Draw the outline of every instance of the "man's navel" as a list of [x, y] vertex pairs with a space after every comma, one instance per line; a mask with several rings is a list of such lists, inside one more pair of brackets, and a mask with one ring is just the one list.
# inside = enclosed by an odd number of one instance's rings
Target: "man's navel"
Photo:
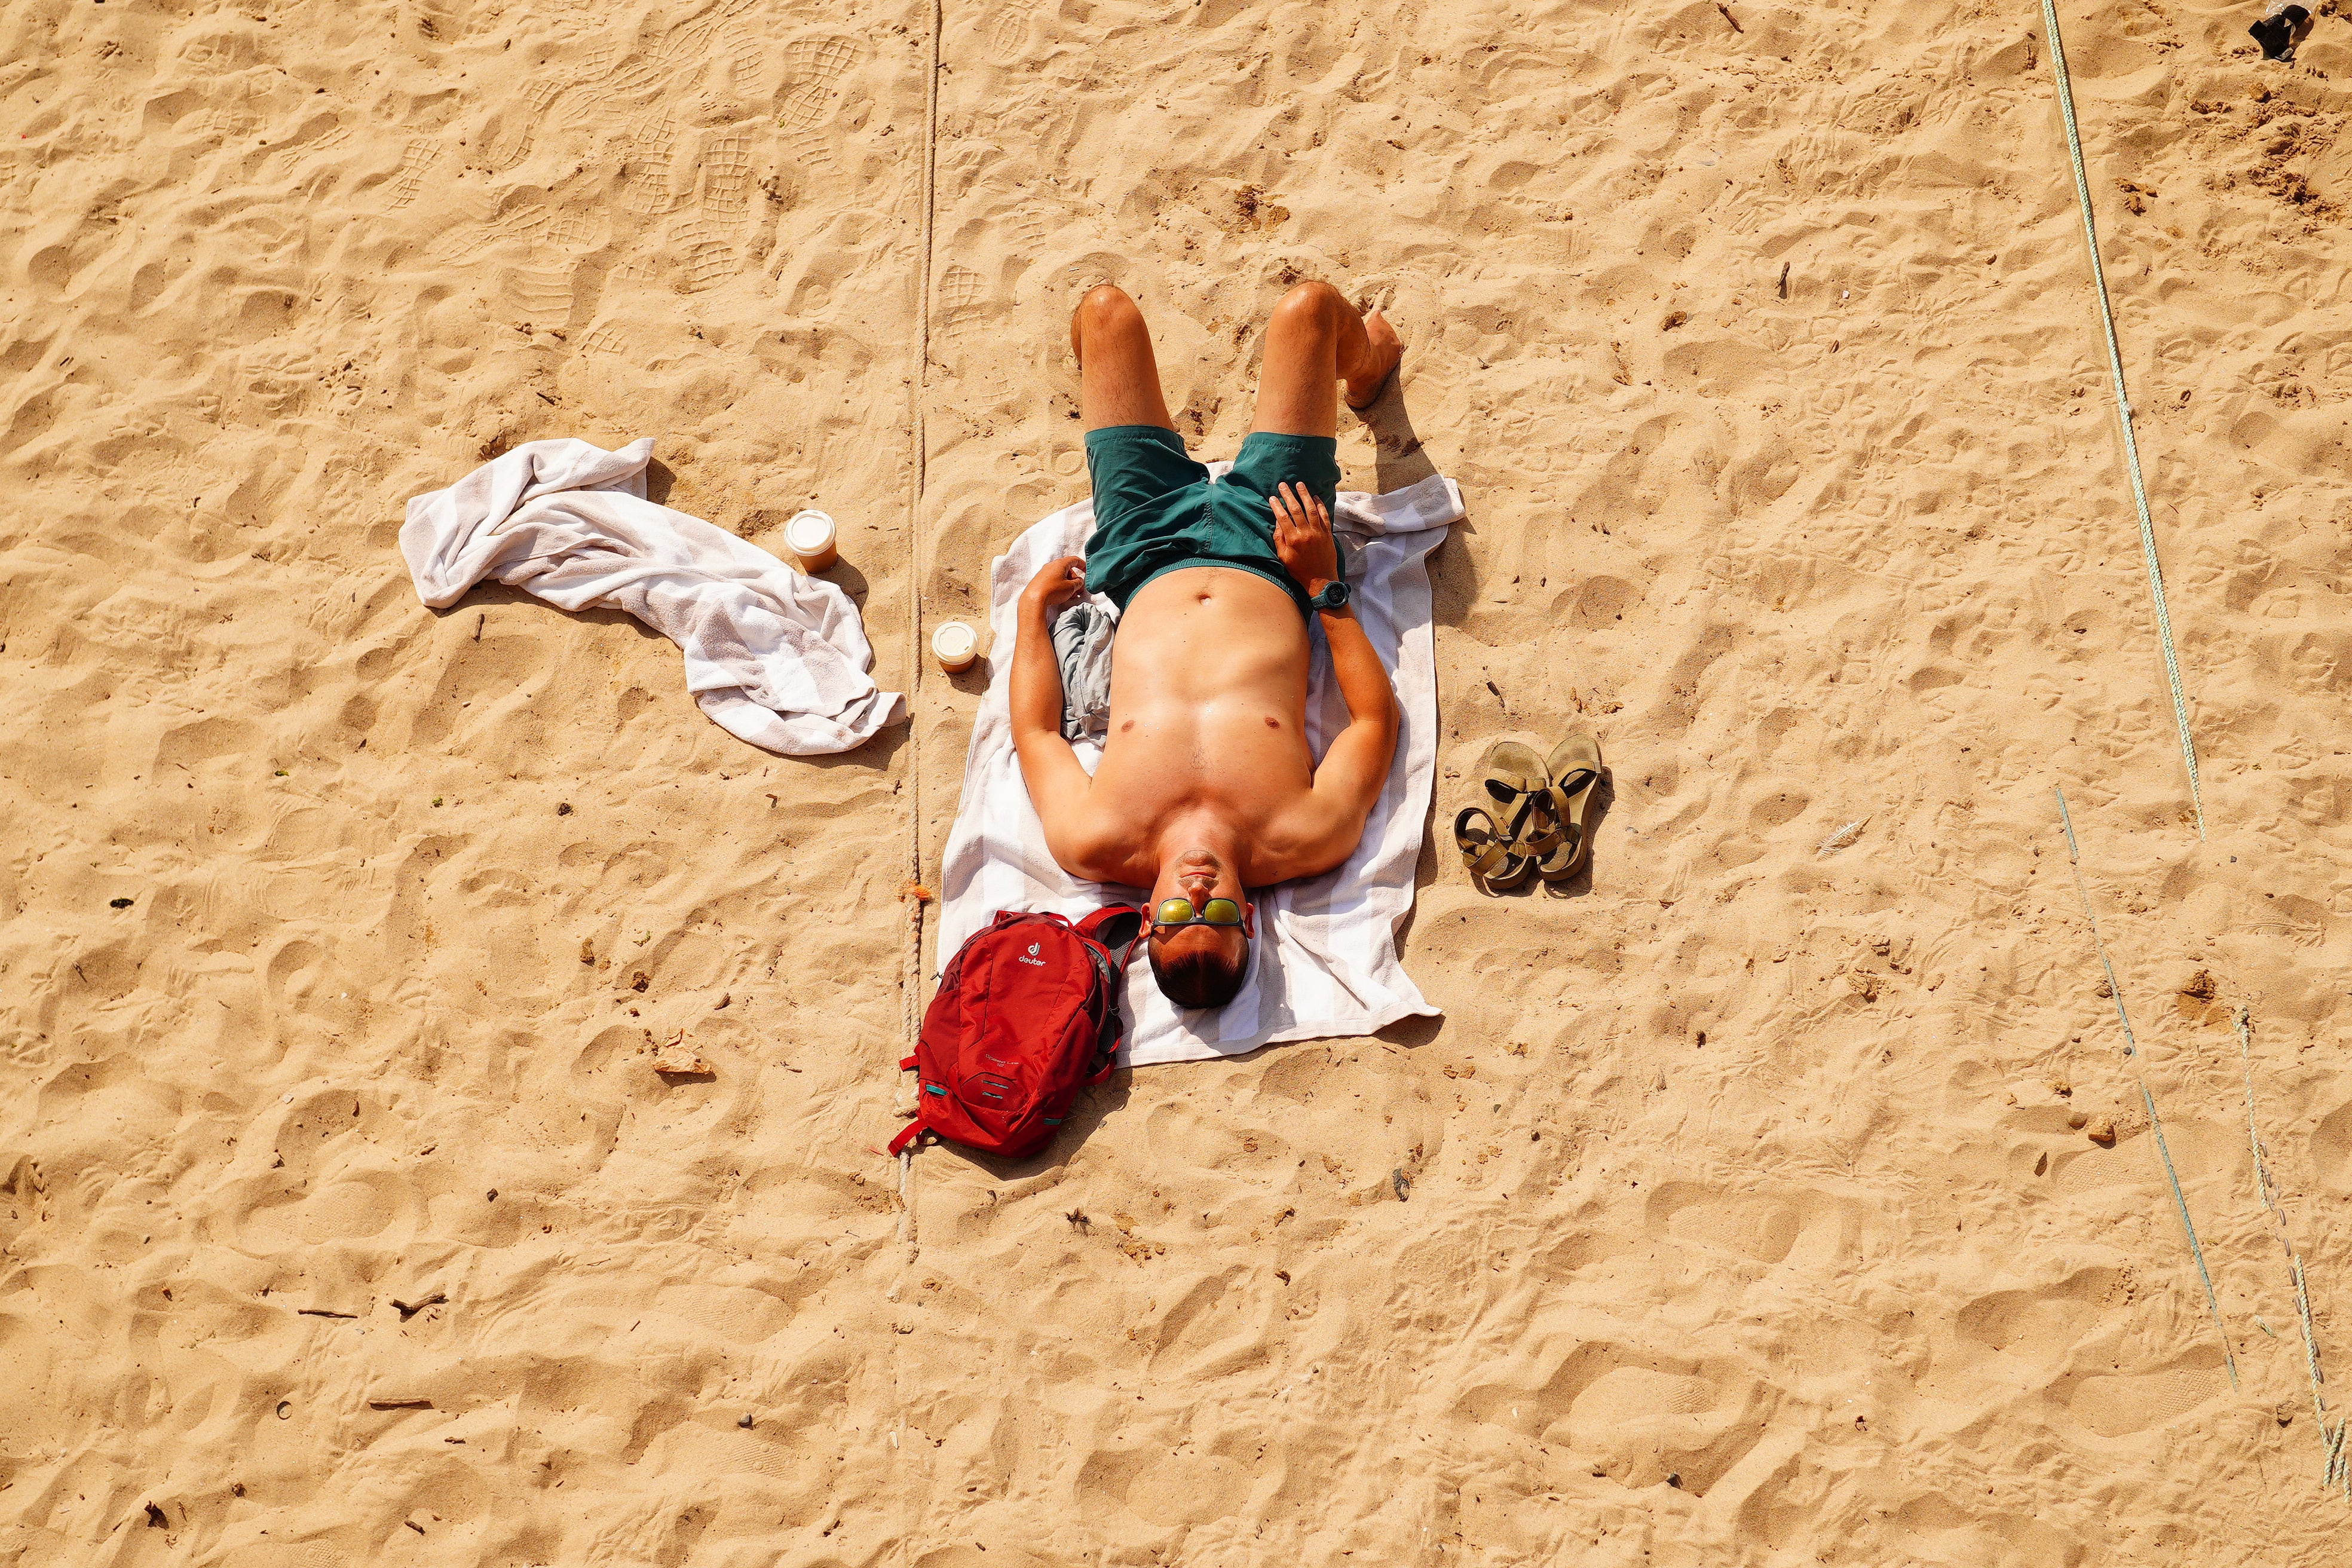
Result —
[[1272, 716], [1267, 716], [1265, 721], [1267, 727], [1278, 730], [1280, 726], [1278, 718]]
[[1137, 721], [1131, 718], [1121, 723], [1119, 727], [1122, 733], [1132, 730]]

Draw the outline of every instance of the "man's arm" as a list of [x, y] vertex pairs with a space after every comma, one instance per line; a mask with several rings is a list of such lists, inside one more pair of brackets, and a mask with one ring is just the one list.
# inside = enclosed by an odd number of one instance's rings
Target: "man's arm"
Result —
[[1330, 656], [1333, 672], [1351, 720], [1349, 727], [1331, 742], [1313, 777], [1316, 795], [1331, 797], [1335, 809], [1344, 809], [1358, 833], [1385, 785], [1399, 733], [1400, 717], [1387, 673], [1349, 606], [1318, 612]]
[[1018, 629], [1008, 692], [1012, 732], [1024, 780], [1045, 829], [1048, 849], [1059, 865], [1076, 876], [1088, 874], [1073, 864], [1076, 848], [1073, 836], [1092, 782], [1061, 732], [1065, 698], [1060, 672], [1051, 637], [1052, 620], [1059, 607], [1083, 591], [1083, 561], [1066, 556], [1045, 565], [1024, 590], [1018, 605]]
[[[1351, 721], [1329, 744], [1314, 774], [1307, 840], [1294, 851], [1313, 868], [1294, 874], [1309, 875], [1339, 863], [1356, 847], [1370, 811], [1385, 786], [1399, 731], [1400, 717], [1387, 672], [1349, 606], [1318, 611], [1336, 680]], [[1285, 566], [1313, 596], [1337, 574], [1338, 560], [1327, 510], [1305, 487], [1284, 485], [1271, 501], [1276, 516], [1276, 550]]]

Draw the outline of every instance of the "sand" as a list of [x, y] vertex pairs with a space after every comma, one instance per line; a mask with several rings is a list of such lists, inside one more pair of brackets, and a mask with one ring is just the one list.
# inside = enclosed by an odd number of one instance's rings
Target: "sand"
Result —
[[[2334, 1562], [2348, 1503], [2328, 1490], [2280, 1233], [2255, 1194], [2233, 1009], [2249, 1008], [2258, 1118], [2327, 1368], [2352, 1376], [2352, 1078], [2346, 1062], [2347, 595], [2347, 23], [2323, 16], [2295, 67], [2258, 63], [2239, 7], [2105, 0], [2065, 19], [2201, 765], [2209, 837], [2192, 829], [2034, 8], [1292, 5], [947, 2], [931, 126], [929, 6], [14, 4], [0, 11], [0, 1563], [32, 1564], [2004, 1564]], [[1486, 742], [1593, 730], [1614, 780], [1589, 884], [1490, 900], [1433, 847], [1403, 957], [1444, 1022], [1117, 1079], [1046, 1158], [1011, 1167], [928, 1151], [906, 1214], [887, 1158], [908, 1014], [908, 876], [935, 871], [982, 681], [917, 666], [915, 637], [980, 608], [991, 553], [1085, 484], [1063, 320], [1081, 285], [1113, 279], [1144, 303], [1187, 439], [1216, 457], [1246, 430], [1259, 321], [1298, 276], [1386, 306], [1409, 343], [1402, 405], [1341, 435], [1350, 487], [1455, 477], [1471, 515], [1436, 558], [1444, 826]], [[800, 506], [831, 510], [887, 687], [912, 688], [914, 722], [854, 756], [799, 763], [750, 751], [698, 715], [667, 642], [499, 590], [422, 610], [394, 548], [403, 502], [521, 439], [657, 437], [657, 496], [773, 547]], [[2221, 1310], [2208, 1311], [2071, 879], [2051, 790], [2061, 784]]]

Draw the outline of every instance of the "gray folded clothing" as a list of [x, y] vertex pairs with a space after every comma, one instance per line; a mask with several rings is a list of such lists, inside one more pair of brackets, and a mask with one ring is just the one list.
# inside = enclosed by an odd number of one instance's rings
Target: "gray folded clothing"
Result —
[[1062, 731], [1066, 740], [1075, 742], [1087, 736], [1100, 737], [1107, 732], [1112, 662], [1112, 647], [1118, 618], [1113, 612], [1083, 598], [1059, 613], [1052, 625], [1051, 637], [1061, 674], [1065, 701]]

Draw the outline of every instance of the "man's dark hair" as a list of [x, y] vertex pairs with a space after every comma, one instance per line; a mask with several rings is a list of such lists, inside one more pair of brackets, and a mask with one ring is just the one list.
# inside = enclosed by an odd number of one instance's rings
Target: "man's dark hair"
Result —
[[1250, 952], [1245, 942], [1239, 955], [1229, 957], [1222, 943], [1172, 956], [1164, 962], [1156, 949], [1149, 952], [1153, 975], [1163, 993], [1181, 1006], [1196, 1009], [1221, 1007], [1232, 999], [1247, 977]]

